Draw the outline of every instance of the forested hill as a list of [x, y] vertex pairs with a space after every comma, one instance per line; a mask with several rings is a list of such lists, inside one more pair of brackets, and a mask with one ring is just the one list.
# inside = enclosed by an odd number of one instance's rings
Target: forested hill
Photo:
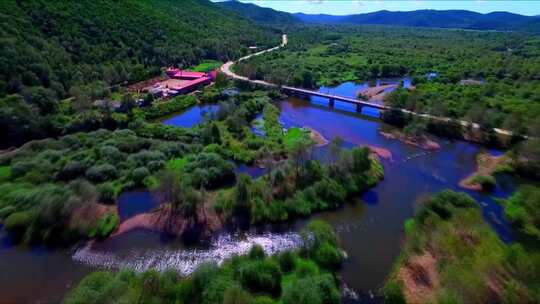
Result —
[[2, 23], [0, 30], [0, 97], [7, 94], [22, 93], [29, 102], [36, 88], [46, 89], [41, 94], [61, 98], [67, 96], [74, 87], [82, 87], [100, 80], [109, 85], [140, 80], [158, 71], [160, 67], [175, 64], [182, 66], [189, 66], [205, 59], [225, 60], [241, 56], [249, 45], [272, 45], [279, 42], [279, 37], [261, 29], [249, 21], [221, 8], [208, 0], [86, 0], [68, 1], [34, 0], [2, 0], [0, 4], [0, 19]]
[[217, 2], [217, 4], [227, 9], [232, 10], [245, 17], [259, 23], [267, 25], [282, 26], [280, 27], [301, 23], [302, 21], [293, 15], [288, 13], [274, 10], [270, 8], [266, 8], [260, 7], [254, 4], [248, 3], [244, 3], [234, 0], [232, 1]]
[[[206, 59], [224, 61], [247, 54], [247, 47], [254, 44], [263, 47], [279, 44], [280, 37], [231, 11], [227, 11], [207, 0], [79, 0], [75, 1], [47, 0], [1, 0], [0, 5], [0, 108], [0, 148], [18, 145], [30, 140], [105, 127], [102, 114], [92, 106], [92, 101], [110, 96], [112, 86], [140, 81], [159, 74], [164, 66], [174, 65], [189, 67]], [[70, 101], [59, 102], [71, 97]]]
[[540, 32], [540, 18], [526, 16], [504, 12], [496, 12], [485, 14], [462, 10], [421, 10], [406, 12], [393, 12], [384, 10], [377, 12], [344, 16], [319, 15], [295, 14], [296, 17], [305, 22], [312, 23], [337, 23], [360, 24], [385, 25], [422, 27], [451, 28], [458, 28], [480, 30], [521, 31]]

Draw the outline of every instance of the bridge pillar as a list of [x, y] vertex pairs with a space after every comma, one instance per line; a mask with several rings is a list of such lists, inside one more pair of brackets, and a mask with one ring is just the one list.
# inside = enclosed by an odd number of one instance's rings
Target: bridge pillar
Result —
[[360, 104], [356, 104], [356, 112], [361, 113], [362, 111], [362, 105]]
[[329, 101], [329, 105], [330, 107], [334, 107], [335, 103], [335, 99], [334, 98], [330, 98]]

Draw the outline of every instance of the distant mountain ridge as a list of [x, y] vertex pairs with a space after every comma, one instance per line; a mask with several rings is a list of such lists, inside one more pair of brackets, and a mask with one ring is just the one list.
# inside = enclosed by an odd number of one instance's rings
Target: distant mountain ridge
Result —
[[233, 11], [251, 20], [262, 24], [273, 25], [288, 25], [295, 24], [303, 22], [292, 14], [285, 12], [274, 10], [275, 9], [261, 7], [254, 4], [248, 3], [243, 3], [239, 1], [231, 0], [233, 1], [216, 2], [216, 4], [220, 6]]
[[540, 32], [540, 16], [527, 16], [506, 12], [494, 12], [486, 14], [463, 10], [420, 10], [403, 12], [399, 11], [394, 12], [385, 10], [369, 13], [338, 16], [325, 14], [310, 14], [298, 13], [292, 14], [268, 8], [261, 7], [251, 3], [243, 3], [239, 1], [216, 2], [219, 6], [233, 11], [245, 17], [261, 24], [286, 26], [301, 23], [332, 24], [390, 25], [395, 26], [427, 27], [434, 28], [457, 28], [477, 30], [488, 30]]
[[528, 31], [540, 32], [540, 21], [538, 17], [526, 16], [505, 12], [494, 12], [486, 14], [463, 10], [422, 10], [403, 12], [394, 12], [383, 10], [370, 13], [341, 16], [323, 15], [312, 15], [300, 13], [294, 14], [297, 18], [307, 23], [359, 24], [386, 25], [422, 27], [449, 28], [457, 28], [481, 30]]

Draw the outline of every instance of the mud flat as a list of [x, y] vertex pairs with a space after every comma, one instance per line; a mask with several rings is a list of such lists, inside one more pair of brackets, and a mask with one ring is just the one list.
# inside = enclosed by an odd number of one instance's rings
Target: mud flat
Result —
[[475, 172], [463, 179], [459, 182], [459, 186], [462, 188], [475, 191], [480, 191], [489, 190], [484, 188], [481, 184], [475, 181], [477, 177], [490, 177], [504, 166], [509, 165], [511, 160], [505, 155], [498, 156], [494, 156], [484, 152], [477, 156], [477, 167]]
[[325, 146], [325, 145], [329, 144], [329, 140], [328, 140], [320, 133], [314, 129], [309, 127], [305, 127], [310, 131], [310, 138], [314, 141], [316, 142], [316, 146], [319, 147]]
[[432, 151], [441, 149], [441, 145], [437, 142], [424, 135], [420, 136], [410, 136], [396, 130], [395, 130], [391, 132], [386, 132], [380, 131], [379, 133], [386, 138], [391, 139], [395, 139], [400, 141], [406, 144], [417, 147], [422, 149]]
[[378, 156], [379, 158], [392, 161], [393, 160], [393, 156], [391, 151], [385, 148], [370, 145], [365, 146], [368, 147], [372, 153]]
[[201, 233], [201, 236], [208, 237], [223, 227], [223, 223], [219, 216], [213, 212], [209, 211], [204, 208], [199, 209], [196, 216], [188, 218], [182, 216], [171, 210], [170, 206], [165, 206], [154, 212], [139, 214], [121, 223], [119, 227], [111, 237], [113, 237], [138, 229], [144, 229], [157, 232], [166, 233], [175, 236], [180, 237], [187, 233], [195, 230]]

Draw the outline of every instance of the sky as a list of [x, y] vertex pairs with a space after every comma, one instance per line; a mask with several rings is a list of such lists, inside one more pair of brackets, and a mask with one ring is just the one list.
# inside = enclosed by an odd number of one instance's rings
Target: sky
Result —
[[274, 9], [293, 13], [300, 12], [312, 14], [321, 14], [343, 15], [364, 13], [382, 10], [399, 11], [407, 11], [423, 9], [434, 9], [438, 10], [459, 9], [474, 11], [482, 13], [487, 13], [495, 11], [505, 11], [525, 15], [540, 15], [540, 0], [463, 0], [459, 1], [439, 0], [414, 0], [410, 1], [404, 0], [370, 0], [366, 1], [358, 0], [240, 0], [241, 2], [252, 3], [265, 7], [269, 7]]

